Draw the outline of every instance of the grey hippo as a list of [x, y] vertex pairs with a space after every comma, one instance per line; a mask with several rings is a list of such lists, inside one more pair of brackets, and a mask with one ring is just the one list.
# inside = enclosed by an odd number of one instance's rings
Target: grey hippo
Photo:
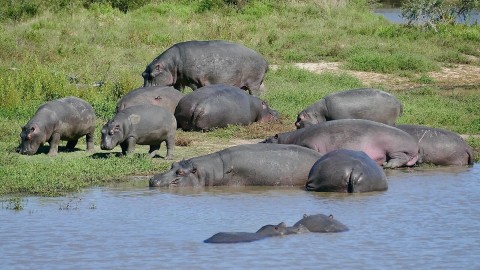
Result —
[[221, 40], [197, 41], [193, 40], [175, 44], [166, 50], [152, 61], [146, 68], [142, 75], [144, 79], [144, 86], [174, 86], [177, 90], [183, 90], [186, 85], [194, 90], [203, 86], [214, 84], [225, 84], [235, 86], [247, 90], [251, 93], [259, 97], [264, 88], [263, 80], [268, 69], [268, 64], [264, 58], [257, 52], [240, 44]]
[[191, 186], [195, 187], [214, 186], [304, 186], [311, 168], [314, 163], [321, 157], [320, 153], [307, 148], [295, 145], [253, 144], [248, 144], [230, 147], [223, 150], [206, 155], [191, 158], [187, 160], [183, 160], [173, 163], [170, 170], [156, 175], [149, 180], [149, 187], [180, 187]]
[[419, 157], [418, 154], [419, 146], [416, 140], [409, 134], [397, 128], [384, 124], [368, 120], [360, 119], [343, 119], [319, 123], [305, 128], [279, 134], [277, 134], [264, 140], [263, 143], [294, 144], [310, 148], [324, 154], [337, 149], [345, 149], [363, 151], [378, 164], [386, 168], [395, 168], [405, 166], [414, 166]]
[[396, 125], [397, 128], [406, 132], [412, 136], [418, 141], [420, 148], [420, 157], [418, 163], [426, 163], [445, 166], [452, 165], [474, 165], [474, 156], [472, 148], [465, 141], [462, 137], [455, 133], [444, 129], [430, 127], [418, 125]]
[[163, 107], [174, 113], [177, 105], [179, 101], [184, 95], [180, 92], [174, 88], [170, 86], [153, 86], [149, 87], [143, 87], [132, 90], [122, 97], [117, 104], [116, 109], [116, 113], [126, 108], [137, 105], [144, 105], [149, 104]]
[[120, 144], [122, 150], [122, 154], [133, 153], [135, 149], [135, 144], [144, 145], [150, 145], [149, 156], [154, 157], [162, 142], [166, 141], [167, 153], [164, 159], [172, 159], [174, 149], [177, 123], [173, 114], [165, 108], [153, 105], [136, 105], [119, 111], [116, 115], [103, 126], [101, 133], [101, 150], [111, 150]]
[[295, 124], [297, 128], [301, 128], [326, 121], [342, 119], [366, 119], [390, 125], [393, 125], [398, 117], [402, 115], [403, 107], [401, 103], [396, 97], [389, 93], [377, 89], [367, 88], [360, 88], [332, 93], [319, 100], [308, 107], [298, 114]]
[[31, 155], [35, 154], [40, 146], [47, 142], [50, 144], [48, 155], [53, 156], [58, 153], [58, 148], [60, 140], [67, 141], [66, 149], [69, 151], [73, 150], [81, 137], [86, 136], [86, 145], [88, 151], [94, 151], [94, 137], [96, 117], [94, 110], [90, 104], [79, 98], [71, 96], [47, 102], [39, 107], [35, 114], [22, 129], [20, 136], [21, 138], [21, 143], [17, 150], [19, 153]]
[[220, 84], [201, 87], [197, 90], [186, 95], [179, 101], [175, 111], [175, 116], [177, 120], [178, 126], [184, 130], [209, 130], [215, 128], [227, 127], [229, 124], [248, 125], [254, 122], [266, 122], [273, 121], [278, 119], [278, 112], [272, 109], [262, 100], [245, 92], [238, 87]]
[[310, 232], [325, 233], [332, 233], [348, 231], [350, 229], [345, 225], [337, 220], [331, 215], [327, 216], [322, 214], [308, 215], [305, 214], [302, 219], [295, 223], [292, 227], [297, 227], [301, 225], [305, 226]]
[[358, 151], [343, 149], [338, 149], [327, 153], [318, 160], [312, 167], [309, 173], [308, 179], [305, 186], [307, 191], [330, 192], [337, 192], [354, 193], [359, 192], [382, 191], [387, 190], [388, 185], [385, 173], [381, 167], [367, 155], [362, 151]]

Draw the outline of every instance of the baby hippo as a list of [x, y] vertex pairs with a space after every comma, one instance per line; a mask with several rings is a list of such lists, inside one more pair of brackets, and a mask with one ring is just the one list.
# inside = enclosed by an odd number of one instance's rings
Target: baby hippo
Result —
[[94, 110], [90, 104], [80, 98], [74, 97], [67, 97], [59, 99], [50, 101], [40, 106], [31, 120], [22, 128], [21, 135], [21, 143], [17, 151], [21, 154], [26, 154], [31, 155], [35, 154], [40, 146], [47, 142], [49, 143], [50, 147], [48, 155], [53, 156], [57, 154], [60, 140], [68, 141], [66, 147], [69, 151], [74, 149], [80, 137], [86, 136], [87, 150], [94, 151], [94, 139], [95, 123], [96, 119]]
[[120, 144], [122, 150], [122, 154], [133, 153], [136, 144], [143, 145], [150, 145], [149, 156], [154, 157], [162, 142], [165, 141], [167, 146], [167, 154], [165, 159], [173, 159], [173, 151], [175, 143], [176, 129], [177, 124], [174, 115], [166, 109], [155, 105], [136, 105], [125, 109], [117, 113], [112, 120], [108, 121], [103, 127], [101, 133], [102, 133], [101, 150], [111, 150]]

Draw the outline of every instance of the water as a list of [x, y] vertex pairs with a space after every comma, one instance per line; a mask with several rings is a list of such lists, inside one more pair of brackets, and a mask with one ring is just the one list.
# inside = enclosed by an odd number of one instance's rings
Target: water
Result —
[[[384, 192], [357, 194], [310, 193], [297, 188], [247, 187], [243, 188], [179, 189], [148, 189], [146, 179], [127, 184], [88, 189], [79, 194], [58, 198], [29, 197], [24, 202], [24, 211], [6, 210], [5, 202], [0, 211], [0, 264], [2, 269], [250, 269], [329, 269], [406, 269], [480, 269], [480, 167], [477, 163], [474, 167], [424, 169], [388, 171], [389, 189]], [[203, 240], [220, 231], [255, 231], [265, 224], [275, 224], [284, 221], [291, 226], [305, 214], [332, 214], [351, 229], [347, 232], [332, 234], [304, 234], [265, 239], [257, 242], [236, 244], [204, 244]]]

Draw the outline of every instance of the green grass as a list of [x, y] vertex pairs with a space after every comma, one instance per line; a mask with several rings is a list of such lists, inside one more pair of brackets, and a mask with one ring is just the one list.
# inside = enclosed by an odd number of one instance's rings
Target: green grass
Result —
[[[172, 44], [187, 40], [225, 39], [241, 43], [260, 52], [272, 64], [280, 65], [279, 69], [268, 71], [265, 82], [267, 90], [263, 97], [270, 105], [281, 113], [283, 122], [277, 125], [246, 127], [231, 126], [206, 133], [178, 132], [178, 137], [191, 144], [176, 148], [176, 159], [208, 153], [235, 138], [251, 139], [259, 138], [276, 128], [292, 128], [297, 113], [325, 95], [333, 92], [362, 86], [360, 81], [346, 73], [317, 75], [291, 66], [297, 62], [340, 61], [344, 68], [400, 75], [417, 74], [419, 82], [430, 84], [428, 88], [392, 92], [404, 103], [405, 111], [399, 122], [421, 124], [444, 128], [460, 133], [477, 134], [480, 128], [479, 90], [447, 90], [435, 87], [435, 82], [426, 72], [459, 63], [479, 65], [480, 26], [464, 26], [438, 25], [438, 33], [389, 23], [380, 16], [372, 14], [364, 0], [338, 1], [250, 0], [235, 8], [221, 0], [107, 1], [60, 0], [40, 1], [0, 1], [0, 134], [0, 194], [32, 194], [54, 196], [113, 181], [124, 181], [126, 176], [137, 174], [153, 174], [169, 167], [171, 162], [160, 158], [150, 159], [146, 157], [147, 147], [139, 147], [134, 155], [127, 157], [118, 157], [119, 148], [114, 149], [112, 154], [106, 151], [99, 151], [92, 155], [84, 151], [85, 142], [78, 143], [79, 150], [72, 153], [61, 152], [55, 157], [47, 157], [43, 152], [33, 156], [23, 156], [16, 153], [21, 126], [25, 124], [41, 104], [49, 100], [71, 95], [85, 99], [93, 105], [98, 118], [95, 144], [98, 151], [101, 126], [113, 115], [116, 102], [127, 92], [143, 84], [141, 73], [149, 62]], [[478, 150], [479, 140], [472, 138], [468, 142]], [[100, 81], [105, 83], [100, 87], [91, 86]], [[160, 156], [165, 153], [162, 145]]]

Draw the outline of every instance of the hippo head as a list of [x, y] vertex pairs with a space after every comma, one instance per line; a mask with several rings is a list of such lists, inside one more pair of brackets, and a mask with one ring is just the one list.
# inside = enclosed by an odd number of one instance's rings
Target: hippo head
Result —
[[279, 116], [279, 113], [275, 110], [270, 108], [266, 102], [262, 101], [261, 102], [261, 106], [260, 113], [259, 113], [257, 121], [260, 122], [269, 122], [273, 121], [278, 120]]
[[171, 71], [164, 64], [157, 62], [151, 64], [147, 66], [145, 70], [142, 74], [142, 76], [144, 79], [144, 87], [151, 86], [172, 86], [175, 82], [174, 78]]
[[184, 160], [173, 163], [170, 170], [160, 174], [155, 175], [154, 177], [150, 179], [149, 184], [150, 187], [200, 187], [205, 186], [205, 182], [199, 177], [199, 173], [195, 165], [191, 160]]
[[24, 154], [31, 155], [35, 154], [40, 146], [46, 142], [46, 136], [45, 132], [41, 130], [39, 125], [34, 123], [30, 125], [30, 123], [23, 127], [20, 135], [21, 139], [21, 143], [17, 150], [20, 154]]
[[111, 150], [113, 149], [120, 143], [124, 136], [123, 135], [123, 126], [118, 123], [112, 120], [109, 120], [103, 127], [101, 131], [101, 149], [104, 150]]
[[280, 135], [276, 134], [273, 136], [269, 137], [259, 143], [271, 143], [276, 144], [280, 142], [278, 142], [279, 138], [279, 136]]
[[299, 129], [303, 128], [316, 124], [320, 123], [316, 117], [312, 117], [312, 116], [305, 112], [302, 112], [298, 114], [297, 119], [295, 123], [296, 128]]
[[256, 233], [259, 234], [266, 236], [278, 236], [287, 234], [287, 227], [285, 223], [283, 222], [282, 222], [277, 225], [266, 225], [259, 229]]

